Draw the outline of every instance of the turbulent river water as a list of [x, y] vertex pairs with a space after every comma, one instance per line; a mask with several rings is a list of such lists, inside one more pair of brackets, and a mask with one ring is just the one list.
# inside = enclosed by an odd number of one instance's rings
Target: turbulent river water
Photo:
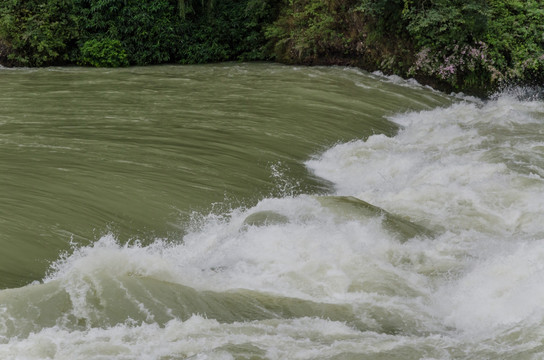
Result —
[[348, 68], [294, 67], [269, 64], [222, 64], [201, 66], [166, 66], [109, 70], [81, 68], [0, 69], [0, 359], [542, 359], [544, 353], [544, 102], [520, 89], [485, 100], [443, 94], [409, 81]]

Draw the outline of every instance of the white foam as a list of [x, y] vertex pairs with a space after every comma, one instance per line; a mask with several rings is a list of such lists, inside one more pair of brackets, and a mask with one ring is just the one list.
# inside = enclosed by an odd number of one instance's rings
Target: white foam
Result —
[[401, 77], [397, 75], [386, 75], [380, 71], [375, 71], [371, 74], [383, 81], [393, 83], [393, 84], [407, 87], [417, 89], [425, 88], [429, 90], [436, 91], [429, 86], [425, 86], [421, 85], [418, 81], [412, 78], [408, 78], [406, 79]]
[[[349, 306], [357, 319], [376, 332], [358, 329], [341, 322], [315, 318], [276, 319], [223, 323], [195, 314], [186, 321], [174, 319], [159, 327], [150, 310], [144, 319], [150, 324], [125, 322], [100, 328], [70, 329], [59, 325], [43, 329], [25, 338], [0, 339], [0, 359], [132, 358], [151, 359], [169, 356], [228, 359], [237, 351], [272, 359], [299, 359], [328, 358], [344, 354], [412, 354], [414, 358], [454, 358], [460, 353], [482, 358], [509, 356], [520, 351], [532, 351], [542, 343], [544, 316], [541, 306], [544, 300], [544, 236], [541, 225], [544, 218], [544, 191], [541, 128], [544, 105], [540, 102], [524, 102], [506, 97], [483, 104], [464, 102], [446, 108], [397, 115], [391, 119], [403, 127], [395, 138], [378, 135], [333, 147], [306, 163], [311, 171], [335, 184], [337, 194], [354, 196], [433, 229], [436, 235], [400, 241], [383, 226], [381, 217], [341, 218], [313, 197], [304, 195], [265, 199], [252, 208], [239, 208], [221, 216], [204, 216], [183, 239], [158, 240], [146, 247], [139, 244], [120, 245], [111, 234], [91, 246], [78, 248], [57, 262], [46, 282], [59, 282], [69, 295], [76, 317], [84, 319], [99, 316], [88, 303], [89, 293], [100, 293], [102, 277], [138, 276], [224, 294], [241, 289], [322, 304]], [[261, 212], [275, 213], [282, 221], [259, 224], [244, 223], [248, 216]]]
[[[531, 233], [530, 226], [521, 219], [536, 211], [541, 214], [542, 206], [536, 199], [544, 197], [543, 183], [526, 181], [526, 175], [512, 172], [505, 160], [501, 161], [506, 146], [517, 140], [514, 144], [527, 149], [540, 143], [527, 147], [523, 139], [510, 136], [509, 127], [522, 128], [541, 121], [531, 113], [535, 108], [542, 110], [542, 104], [522, 104], [509, 98], [491, 102], [481, 108], [472, 103], [460, 103], [447, 108], [395, 116], [392, 120], [404, 127], [393, 139], [382, 135], [373, 135], [365, 141], [360, 140], [336, 146], [306, 163], [317, 175], [334, 183], [338, 194], [353, 195], [389, 210], [437, 224], [448, 222], [448, 229], [477, 228], [482, 231], [511, 230], [525, 230]], [[533, 155], [528, 150], [517, 154], [529, 158]], [[513, 110], [517, 116], [512, 117]]]
[[162, 327], [150, 323], [134, 326], [121, 324], [114, 327], [92, 329], [81, 331], [67, 331], [56, 326], [31, 335], [25, 339], [14, 339], [8, 344], [0, 345], [0, 357], [13, 360], [48, 359], [54, 360], [83, 359], [134, 359], [151, 360], [167, 358], [214, 359], [218, 360], [255, 357], [270, 359], [326, 359], [348, 355], [359, 358], [384, 358], [452, 359], [461, 354], [469, 354], [473, 358], [488, 358], [493, 355], [505, 358], [516, 358], [525, 351], [534, 354], [539, 344], [517, 345], [483, 341], [479, 339], [466, 339], [463, 343], [454, 337], [432, 334], [417, 336], [382, 334], [369, 331], [362, 332], [338, 322], [312, 318], [225, 323], [195, 315], [186, 321], [172, 320]]
[[435, 251], [449, 243], [446, 253], [460, 261], [452, 261], [452, 275], [436, 282], [438, 290], [431, 300], [440, 310], [435, 316], [443, 319], [445, 325], [467, 334], [489, 338], [513, 328], [540, 324], [544, 321], [541, 305], [544, 300], [543, 259], [544, 232], [541, 225], [544, 218], [544, 182], [541, 176], [544, 166], [541, 148], [544, 103], [538, 101], [523, 102], [509, 96], [504, 96], [480, 106], [473, 103], [460, 103], [447, 108], [397, 115], [391, 119], [403, 127], [397, 136], [391, 138], [381, 135], [336, 146], [306, 163], [317, 175], [334, 183], [337, 194], [356, 196], [388, 210], [427, 224], [441, 226], [451, 233], [436, 238]]
[[[208, 217], [202, 226], [186, 235], [181, 243], [157, 242], [151, 246], [119, 246], [112, 237], [105, 237], [93, 246], [80, 249], [57, 265], [57, 271], [50, 278], [66, 281], [74, 299], [83, 299], [87, 289], [71, 282], [90, 277], [96, 272], [141, 275], [205, 290], [222, 291], [245, 289], [320, 302], [360, 304], [374, 304], [383, 301], [407, 316], [417, 316], [433, 328], [429, 318], [436, 315], [435, 303], [446, 303], [452, 312], [439, 312], [447, 324], [462, 329], [470, 329], [472, 324], [496, 325], [521, 321], [533, 313], [544, 289], [531, 279], [534, 290], [514, 287], [516, 282], [491, 277], [489, 270], [497, 263], [504, 264], [504, 254], [497, 255], [497, 249], [516, 249], [518, 245], [542, 240], [540, 226], [544, 211], [544, 184], [541, 180], [517, 173], [497, 158], [496, 149], [511, 139], [504, 128], [516, 129], [538, 122], [531, 112], [541, 111], [542, 104], [522, 104], [510, 98], [490, 102], [481, 107], [471, 103], [462, 103], [443, 109], [398, 115], [392, 119], [404, 127], [399, 134], [391, 138], [381, 135], [336, 146], [307, 163], [316, 174], [334, 183], [339, 195], [354, 195], [387, 210], [440, 230], [435, 239], [416, 239], [402, 244], [384, 229], [380, 219], [339, 222], [312, 197], [305, 196], [265, 199], [252, 209], [237, 209], [226, 217]], [[244, 226], [244, 218], [258, 211], [272, 211], [288, 218], [289, 222], [257, 226]], [[491, 294], [500, 286], [512, 286], [513, 293], [526, 295], [535, 300], [507, 314], [508, 304], [513, 303], [506, 291], [495, 299]], [[489, 290], [479, 286], [483, 303], [469, 305], [468, 290], [476, 282], [488, 283]], [[513, 260], [505, 269], [530, 274], [535, 268], [519, 267]], [[521, 263], [526, 255], [539, 253], [521, 251], [517, 261]], [[519, 146], [530, 156], [530, 149], [539, 144]], [[410, 297], [420, 298], [424, 301], [406, 302]], [[522, 114], [512, 120], [512, 111]], [[441, 288], [438, 298], [431, 294]], [[471, 311], [479, 311], [481, 316], [476, 316]]]
[[[425, 288], [424, 280], [411, 272], [395, 268], [390, 261], [391, 253], [403, 253], [407, 250], [382, 227], [380, 218], [339, 222], [311, 196], [302, 196], [294, 198], [265, 199], [252, 209], [234, 211], [228, 220], [209, 217], [203, 227], [186, 235], [181, 243], [156, 242], [145, 248], [137, 244], [130, 246], [120, 246], [112, 236], [105, 236], [92, 246], [78, 249], [71, 255], [58, 262], [48, 281], [57, 280], [63, 281], [77, 304], [79, 298], [84, 309], [85, 293], [90, 292], [88, 279], [98, 278], [106, 274], [143, 276], [180, 284], [203, 290], [224, 291], [240, 288], [317, 301], [342, 302], [348, 294], [348, 289], [366, 273], [387, 273], [412, 291], [418, 293]], [[273, 211], [287, 217], [290, 222], [263, 226], [244, 226], [244, 219], [249, 215], [260, 211]]]
[[544, 311], [541, 306], [544, 301], [544, 288], [542, 280], [544, 279], [544, 239], [536, 241], [516, 243], [515, 246], [507, 246], [507, 250], [495, 251], [488, 249], [492, 256], [475, 264], [462, 278], [446, 285], [436, 293], [437, 304], [441, 311], [446, 324], [465, 331], [471, 336], [477, 335], [486, 337], [516, 326], [529, 326], [533, 324], [542, 324], [544, 317]]
[[[0, 345], [0, 356], [5, 359], [19, 360], [26, 359], [53, 359], [57, 360], [78, 359], [154, 359], [174, 357], [197, 359], [234, 359], [228, 351], [237, 348], [243, 357], [245, 351], [251, 356], [256, 353], [267, 359], [312, 359], [336, 355], [345, 351], [354, 350], [362, 353], [391, 348], [395, 337], [380, 336], [374, 333], [362, 334], [341, 323], [318, 319], [304, 318], [284, 321], [274, 320], [227, 324], [221, 324], [214, 320], [195, 315], [186, 321], [172, 320], [162, 328], [150, 323], [138, 326], [120, 325], [109, 328], [96, 328], [83, 331], [67, 331], [54, 327], [7, 346]], [[328, 341], [330, 345], [323, 345], [324, 340]], [[370, 341], [360, 342], [366, 337]]]

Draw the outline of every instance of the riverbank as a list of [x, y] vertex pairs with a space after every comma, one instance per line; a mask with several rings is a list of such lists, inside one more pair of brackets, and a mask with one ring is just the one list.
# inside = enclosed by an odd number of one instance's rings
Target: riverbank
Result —
[[420, 82], [445, 91], [460, 91], [475, 95], [484, 96], [511, 85], [540, 85], [544, 83], [544, 12], [539, 1], [502, 1], [498, 0], [442, 1], [409, 1], [405, 0], [365, 1], [335, 1], [300, 0], [291, 2], [292, 6], [283, 8], [281, 15], [268, 33], [275, 45], [274, 52], [276, 59], [290, 63], [321, 64], [348, 64], [372, 71], [379, 70], [385, 73], [414, 78]]
[[73, 64], [86, 66], [109, 67], [171, 63], [191, 64], [230, 61], [275, 61], [288, 64], [313, 65], [345, 65], [416, 79], [421, 83], [446, 92], [459, 91], [484, 97], [509, 85], [540, 85], [544, 82], [544, 12], [539, 1], [495, 0], [448, 1], [396, 0], [295, 0], [278, 2], [270, 0], [217, 1], [161, 0], [129, 0], [122, 2], [114, 0], [76, 0], [69, 2], [54, 0], [41, 1], [31, 0], [24, 3], [17, 1], [5, 2], [0, 5], [0, 63], [5, 66], [40, 66]]

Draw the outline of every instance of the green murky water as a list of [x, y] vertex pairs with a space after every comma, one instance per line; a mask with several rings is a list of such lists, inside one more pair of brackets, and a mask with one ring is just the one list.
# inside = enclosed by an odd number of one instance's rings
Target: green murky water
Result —
[[0, 70], [0, 358], [5, 359], [455, 359], [540, 359], [544, 351], [544, 285], [544, 229], [544, 102], [505, 93], [489, 101], [440, 94], [410, 81], [350, 69], [231, 63], [201, 66], [169, 66], [116, 69], [58, 68]]

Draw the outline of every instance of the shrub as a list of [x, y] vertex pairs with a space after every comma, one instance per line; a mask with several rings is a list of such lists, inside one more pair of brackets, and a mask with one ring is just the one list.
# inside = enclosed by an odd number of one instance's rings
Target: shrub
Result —
[[266, 29], [266, 35], [274, 45], [274, 54], [277, 59], [284, 62], [299, 62], [312, 63], [332, 57], [342, 57], [355, 48], [355, 44], [358, 40], [359, 33], [351, 31], [350, 26], [357, 1], [347, 0], [291, 0], [282, 8], [282, 12], [278, 20]]
[[271, 0], [261, 0], [227, 1], [215, 2], [212, 8], [207, 7], [204, 12], [194, 13], [186, 19], [181, 28], [182, 38], [179, 50], [179, 58], [181, 63], [201, 63], [234, 60], [264, 60], [269, 58], [269, 53], [266, 48], [266, 39], [264, 35], [264, 27], [276, 18], [278, 4]]
[[540, 1], [534, 0], [526, 0], [522, 1], [514, 0], [505, 1], [489, 0], [490, 6], [490, 16], [489, 29], [484, 40], [489, 44], [491, 56], [495, 59], [496, 66], [500, 74], [500, 80], [504, 82], [524, 82], [529, 83], [534, 82], [542, 84], [544, 77], [544, 9]]
[[73, 46], [79, 34], [77, 20], [72, 2], [61, 0], [49, 0], [45, 1], [33, 0], [26, 1], [4, 0], [0, 2], [0, 60], [13, 65], [24, 66], [40, 66], [66, 63], [69, 59], [68, 51]]
[[412, 37], [418, 51], [414, 62], [408, 71], [408, 75], [421, 75], [433, 77], [448, 84], [457, 90], [469, 88], [474, 89], [484, 85], [489, 81], [494, 70], [492, 57], [490, 57], [488, 45], [482, 40], [487, 29], [488, 9], [486, 1], [482, 0], [435, 0], [428, 2], [420, 0], [406, 1], [403, 16], [408, 22], [406, 29]]
[[404, 16], [411, 21], [407, 28], [416, 41], [419, 49], [415, 63], [410, 70], [410, 74], [421, 74], [435, 77], [446, 82], [458, 90], [473, 90], [477, 92], [489, 92], [498, 87], [515, 83], [519, 84], [542, 83], [544, 75], [544, 10], [538, 0], [519, 1], [515, 0], [481, 0], [459, 1], [434, 0], [429, 2], [410, 1]]
[[[139, 65], [156, 64], [170, 61], [175, 50], [179, 45], [180, 37], [177, 33], [177, 28], [181, 18], [176, 10], [177, 2], [168, 0], [75, 0], [83, 32], [80, 41], [80, 49], [82, 53], [87, 42], [93, 40], [89, 45], [98, 46], [94, 39], [114, 39], [122, 43], [122, 47], [126, 54], [126, 59], [130, 64]], [[102, 46], [114, 45], [107, 41]], [[111, 64], [125, 64], [115, 61]], [[116, 66], [114, 65], [107, 65], [107, 61], [102, 66]]]
[[128, 66], [127, 54], [120, 41], [108, 38], [102, 39], [94, 39], [86, 41], [81, 48], [81, 54], [80, 65], [89, 65], [97, 67], [115, 67]]
[[421, 48], [429, 48], [434, 51], [448, 47], [452, 47], [458, 44], [471, 44], [475, 43], [481, 39], [487, 28], [487, 24], [488, 12], [486, 0], [435, 0], [431, 1], [417, 0], [415, 1], [406, 1], [403, 13], [403, 17], [408, 20], [406, 28], [415, 41], [417, 46]]

